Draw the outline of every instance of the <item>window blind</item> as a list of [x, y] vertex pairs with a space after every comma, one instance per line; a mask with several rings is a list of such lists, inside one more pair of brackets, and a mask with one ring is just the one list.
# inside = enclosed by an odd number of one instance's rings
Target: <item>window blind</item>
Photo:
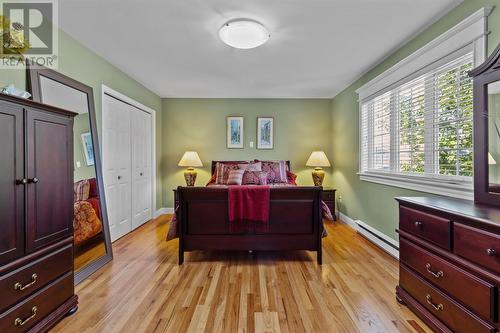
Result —
[[360, 172], [379, 172], [408, 175], [426, 176], [451, 180], [468, 180], [472, 175], [473, 170], [472, 123], [472, 81], [467, 72], [473, 68], [473, 52], [468, 52], [422, 74], [402, 84], [393, 86], [390, 90], [362, 102], [360, 109]]

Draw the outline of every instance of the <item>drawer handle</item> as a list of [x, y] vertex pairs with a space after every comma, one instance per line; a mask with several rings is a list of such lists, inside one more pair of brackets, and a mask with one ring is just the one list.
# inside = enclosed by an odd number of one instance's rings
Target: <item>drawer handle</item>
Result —
[[37, 280], [37, 274], [32, 274], [31, 278], [31, 282], [23, 286], [20, 282], [15, 283], [14, 288], [15, 290], [22, 291], [31, 286], [35, 284]]
[[486, 251], [487, 255], [490, 256], [495, 256], [496, 254], [496, 250], [494, 249], [488, 248]]
[[437, 305], [432, 302], [432, 299], [430, 294], [427, 294], [426, 297], [427, 303], [433, 307], [436, 311], [442, 311], [444, 307], [443, 308], [443, 304], [437, 304]]
[[426, 264], [426, 269], [428, 273], [429, 273], [437, 279], [443, 277], [444, 275], [443, 271], [438, 271], [437, 273], [432, 271], [431, 268], [431, 264], [429, 263]]
[[420, 221], [415, 221], [414, 225], [415, 225], [416, 228], [421, 228], [423, 225], [424, 224]]
[[25, 325], [25, 324], [36, 316], [38, 308], [35, 306], [31, 309], [31, 316], [23, 320], [19, 318], [16, 318], [14, 322], [14, 325], [17, 326], [21, 326]]

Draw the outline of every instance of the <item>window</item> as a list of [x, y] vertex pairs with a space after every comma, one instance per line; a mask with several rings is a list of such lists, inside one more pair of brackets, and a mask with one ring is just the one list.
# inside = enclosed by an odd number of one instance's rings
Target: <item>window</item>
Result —
[[450, 182], [471, 182], [473, 171], [473, 159], [472, 122], [473, 112], [472, 81], [467, 72], [473, 68], [473, 52], [467, 52], [402, 84], [395, 86], [381, 94], [361, 102], [360, 128], [361, 142], [361, 159], [360, 163], [361, 173], [382, 173], [406, 176], [425, 177]]
[[492, 7], [483, 7], [413, 53], [357, 89], [359, 100], [359, 143], [359, 175], [361, 180], [437, 194], [469, 199], [473, 198], [473, 142], [472, 138], [473, 124], [472, 120], [473, 108], [472, 81], [468, 76], [468, 71], [485, 61], [487, 33], [487, 18], [491, 11]]

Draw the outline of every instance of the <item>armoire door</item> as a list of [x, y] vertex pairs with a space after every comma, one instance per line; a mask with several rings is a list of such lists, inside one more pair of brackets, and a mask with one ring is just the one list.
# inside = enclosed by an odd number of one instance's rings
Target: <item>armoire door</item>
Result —
[[103, 145], [102, 154], [105, 191], [111, 240], [113, 241], [132, 231], [132, 226], [131, 217], [132, 213], [131, 204], [131, 150], [130, 143], [131, 125], [129, 105], [123, 103], [108, 95], [104, 95], [103, 104]]
[[27, 182], [26, 186], [27, 200], [26, 239], [26, 251], [31, 252], [44, 246], [72, 235], [73, 227], [73, 119], [67, 117], [46, 113], [32, 109], [26, 109], [26, 174]]
[[8, 262], [24, 254], [24, 193], [25, 189], [24, 180], [24, 145], [23, 108], [6, 102], [0, 102], [0, 203], [0, 265]]
[[132, 228], [134, 229], [148, 221], [152, 218], [152, 183], [151, 172], [152, 142], [151, 115], [148, 113], [131, 106], [130, 105], [131, 115], [131, 143], [132, 149], [131, 153], [132, 165]]

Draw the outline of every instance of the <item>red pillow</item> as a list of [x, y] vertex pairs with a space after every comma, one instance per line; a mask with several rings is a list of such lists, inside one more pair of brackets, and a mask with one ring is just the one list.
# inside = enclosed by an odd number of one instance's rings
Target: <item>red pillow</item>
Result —
[[287, 171], [287, 176], [288, 184], [295, 185], [297, 185], [296, 181], [297, 175], [289, 171]]
[[89, 196], [90, 198], [94, 197], [98, 197], [99, 196], [98, 192], [97, 181], [96, 183], [96, 178], [92, 178], [90, 179], [89, 180], [90, 188], [89, 192]]

